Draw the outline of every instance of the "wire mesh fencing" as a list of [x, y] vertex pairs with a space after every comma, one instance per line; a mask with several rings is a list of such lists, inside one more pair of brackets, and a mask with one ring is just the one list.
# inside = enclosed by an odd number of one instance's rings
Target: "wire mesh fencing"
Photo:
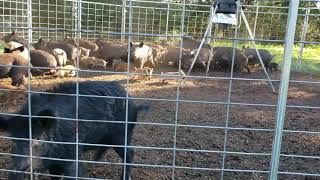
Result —
[[[296, 0], [288, 2], [266, 1], [246, 5], [246, 1], [237, 3], [237, 25], [213, 24], [212, 28], [207, 28], [212, 10], [211, 4], [193, 3], [187, 0], [162, 2], [137, 0], [116, 1], [50, 0], [0, 1], [1, 28], [4, 51], [0, 56], [0, 72], [2, 77], [0, 85], [0, 157], [0, 177], [7, 179], [35, 179], [39, 178], [84, 179], [173, 179], [316, 179], [320, 176], [318, 162], [319, 137], [318, 66], [319, 55], [318, 10], [311, 4], [303, 4]], [[266, 71], [262, 69], [252, 42], [257, 46]], [[203, 39], [204, 43], [196, 61], [194, 57]], [[192, 63], [195, 63], [191, 73], [187, 74]], [[276, 93], [272, 91], [271, 84], [275, 87]], [[206, 30], [211, 32], [204, 37]], [[10, 42], [18, 41], [21, 45]], [[249, 38], [252, 31], [253, 39]]]

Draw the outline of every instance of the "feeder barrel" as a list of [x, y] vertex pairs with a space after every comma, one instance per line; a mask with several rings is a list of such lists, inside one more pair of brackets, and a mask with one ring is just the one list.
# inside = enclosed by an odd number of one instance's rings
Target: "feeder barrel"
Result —
[[233, 14], [235, 14], [237, 9], [237, 3], [236, 5], [237, 0], [215, 0], [213, 7], [218, 6], [217, 11], [216, 9], [216, 13]]

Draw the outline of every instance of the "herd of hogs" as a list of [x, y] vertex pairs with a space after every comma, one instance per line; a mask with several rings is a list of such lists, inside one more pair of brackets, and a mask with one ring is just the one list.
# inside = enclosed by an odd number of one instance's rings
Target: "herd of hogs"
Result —
[[[76, 162], [70, 160], [75, 159], [77, 155], [90, 150], [94, 153], [94, 161], [100, 160], [105, 152], [110, 146], [96, 147], [91, 144], [110, 145], [122, 159], [131, 165], [134, 155], [133, 148], [130, 147], [135, 125], [139, 112], [145, 113], [150, 109], [150, 105], [146, 104], [138, 105], [131, 99], [125, 99], [127, 93], [125, 89], [116, 82], [102, 81], [79, 81], [79, 94], [90, 95], [95, 97], [79, 96], [77, 100], [76, 96], [64, 96], [60, 93], [76, 94], [76, 83], [71, 81], [58, 84], [47, 93], [31, 94], [31, 107], [27, 101], [17, 113], [24, 116], [14, 116], [10, 117], [0, 114], [0, 130], [7, 131], [13, 138], [23, 138], [24, 140], [12, 139], [13, 143], [10, 154], [16, 154], [20, 156], [12, 156], [13, 161], [9, 178], [13, 180], [27, 179], [31, 175], [23, 172], [35, 172], [34, 176], [50, 173], [53, 179], [71, 179], [76, 176], [87, 177], [87, 173], [82, 168], [82, 162], [77, 166]], [[183, 49], [168, 44], [148, 45], [141, 43], [130, 43], [131, 58], [127, 58], [128, 50], [128, 44], [124, 42], [106, 42], [100, 39], [95, 42], [82, 39], [72, 39], [68, 38], [60, 42], [48, 42], [41, 39], [37, 42], [30, 44], [13, 31], [2, 38], [5, 43], [4, 53], [0, 55], [0, 76], [12, 78], [12, 87], [19, 87], [24, 84], [25, 76], [38, 75], [50, 73], [59, 76], [76, 76], [75, 71], [79, 64], [80, 69], [91, 68], [104, 68], [111, 65], [114, 71], [127, 71], [128, 66], [127, 59], [132, 60], [133, 65], [129, 67], [131, 72], [138, 72], [144, 76], [152, 76], [153, 70], [163, 66], [180, 66], [179, 60], [182, 53], [181, 64], [182, 70], [179, 74], [190, 67], [194, 58], [199, 42], [191, 39], [183, 39]], [[213, 47], [208, 44], [204, 44], [195, 63], [195, 68], [208, 70], [223, 69], [230, 69], [234, 52], [234, 71], [241, 71], [245, 68], [250, 73], [250, 66], [260, 64], [255, 49], [245, 48], [241, 50], [230, 47]], [[272, 62], [274, 56], [267, 50], [259, 49], [265, 67], [271, 71], [277, 69], [277, 64]], [[128, 165], [123, 168], [122, 177], [126, 180], [130, 180], [131, 167]], [[26, 68], [29, 64], [40, 68], [32, 69], [30, 74]], [[30, 146], [32, 150], [32, 161], [26, 155], [30, 154]], [[47, 143], [51, 141], [60, 142], [66, 142], [69, 144], [55, 143]], [[86, 145], [71, 144], [77, 141]], [[96, 98], [96, 96], [109, 96], [106, 98]], [[31, 122], [27, 115], [33, 115]], [[75, 104], [78, 104], [78, 114], [76, 111]], [[27, 141], [32, 133], [32, 141]], [[77, 126], [78, 137], [75, 131]], [[125, 150], [124, 145], [129, 146]], [[122, 123], [127, 120], [128, 124]], [[118, 97], [113, 99], [109, 97]]]
[[[137, 77], [150, 78], [154, 69], [165, 66], [172, 66], [179, 67], [180, 52], [181, 54], [181, 61], [182, 73], [189, 68], [193, 61], [195, 54], [197, 53], [200, 42], [192, 39], [184, 38], [182, 48], [165, 43], [149, 45], [139, 42], [130, 42], [130, 50], [131, 57], [128, 58], [128, 43], [119, 41], [107, 42], [101, 39], [99, 39], [94, 42], [84, 39], [67, 37], [62, 41], [54, 42], [46, 41], [41, 38], [35, 43], [28, 45], [28, 41], [19, 36], [19, 34], [13, 31], [2, 38], [6, 45], [4, 49], [4, 53], [0, 55], [0, 65], [8, 65], [0, 67], [0, 77], [12, 77], [12, 86], [18, 86], [23, 84], [25, 75], [29, 75], [26, 67], [17, 67], [20, 66], [29, 66], [28, 58], [32, 66], [37, 67], [31, 69], [31, 74], [36, 75], [50, 73], [59, 76], [76, 76], [75, 70], [77, 65], [77, 60], [79, 57], [79, 65], [80, 69], [95, 68], [105, 69], [107, 66], [111, 66], [114, 71], [121, 72], [126, 72], [128, 67], [127, 63], [128, 59], [132, 62], [129, 71], [138, 74], [144, 74], [146, 75]], [[194, 64], [194, 69], [213, 70], [230, 70], [234, 52], [234, 71], [239, 72], [245, 69], [250, 73], [250, 68], [256, 65], [261, 65], [256, 50], [248, 47], [242, 47], [242, 50], [231, 47], [214, 47], [205, 43], [201, 49], [199, 55]], [[275, 56], [265, 49], [258, 49], [260, 55], [265, 66], [268, 71], [272, 71], [277, 70], [278, 65], [272, 61]], [[26, 50], [29, 46], [30, 51]]]

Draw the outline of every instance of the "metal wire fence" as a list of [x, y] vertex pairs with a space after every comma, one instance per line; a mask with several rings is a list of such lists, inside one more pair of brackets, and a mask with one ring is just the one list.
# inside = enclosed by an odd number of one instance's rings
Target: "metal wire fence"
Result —
[[[104, 39], [109, 42], [124, 40], [128, 55], [131, 58], [130, 40], [142, 40], [150, 43], [163, 40], [174, 41], [179, 49], [178, 67], [172, 68], [157, 69], [149, 82], [130, 82], [132, 75], [142, 75], [128, 71], [122, 72], [80, 68], [80, 57], [76, 61], [76, 77], [68, 78], [77, 82], [74, 93], [48, 92], [44, 90], [67, 79], [45, 81], [47, 77], [38, 77], [34, 80], [29, 77], [26, 92], [27, 114], [18, 114], [13, 112], [19, 108], [9, 104], [1, 106], [0, 116], [21, 117], [28, 118], [28, 137], [14, 137], [1, 130], [0, 167], [0, 176], [6, 178], [13, 173], [26, 174], [31, 179], [41, 176], [76, 179], [113, 179], [121, 174], [119, 168], [129, 166], [133, 168], [131, 175], [133, 179], [290, 179], [319, 178], [319, 133], [318, 110], [320, 106], [317, 101], [320, 92], [317, 87], [320, 83], [318, 76], [290, 71], [292, 60], [296, 55], [291, 53], [295, 44], [300, 45], [298, 60], [309, 50], [303, 51], [305, 44], [319, 46], [319, 38], [312, 28], [308, 29], [308, 24], [313, 24], [319, 20], [318, 8], [298, 8], [299, 0], [292, 0], [287, 7], [264, 6], [260, 5], [250, 6], [241, 6], [248, 20], [257, 43], [277, 46], [277, 51], [281, 51], [282, 71], [271, 75], [271, 81], [276, 87], [278, 94], [273, 93], [264, 74], [260, 72], [249, 74], [238, 74], [233, 72], [236, 57], [234, 49], [231, 63], [231, 70], [227, 72], [214, 71], [205, 77], [203, 72], [195, 72], [187, 76], [187, 83], [183, 87], [179, 80], [183, 77], [180, 73], [176, 75], [164, 74], [160, 72], [181, 70], [184, 42], [183, 37], [190, 36], [201, 38], [206, 30], [210, 13], [210, 6], [205, 5], [189, 4], [184, 1], [177, 3], [140, 1], [136, 0], [122, 1], [99, 2], [76, 0], [45, 0], [28, 0], [20, 1], [0, 1], [2, 15], [1, 32], [6, 35], [16, 28], [21, 36], [28, 40], [29, 44], [36, 41], [41, 37], [51, 41], [63, 40], [66, 36], [91, 40]], [[80, 100], [85, 97], [114, 100], [125, 99], [125, 118], [120, 121], [111, 121], [106, 118], [100, 119], [83, 118]], [[125, 124], [124, 144], [116, 145], [84, 142], [80, 141], [84, 131], [79, 128], [82, 123]], [[74, 114], [70, 117], [62, 115], [50, 116], [33, 115], [32, 94], [47, 95], [57, 97], [74, 97]], [[74, 129], [68, 129], [75, 138], [73, 142], [36, 136], [37, 131], [32, 128], [33, 119], [44, 118], [74, 123]], [[226, 44], [235, 48], [251, 41], [244, 23], [239, 17], [238, 26], [234, 27], [213, 27], [210, 37], [218, 44]], [[122, 79], [123, 85], [128, 92], [123, 96], [113, 96], [85, 94], [80, 93], [80, 81], [93, 79], [104, 80]], [[91, 158], [92, 154], [81, 154], [80, 149], [85, 146], [90, 149], [105, 148], [123, 148], [126, 155], [130, 148], [135, 151], [135, 159], [129, 163], [125, 154], [122, 162], [113, 154], [104, 154], [104, 159], [99, 161]], [[33, 168], [41, 161], [75, 162], [74, 175], [53, 174]], [[57, 145], [72, 146], [76, 156], [64, 158], [36, 154], [33, 144], [41, 144], [40, 149]], [[130, 99], [142, 104], [151, 103], [151, 111], [145, 115], [140, 115], [137, 122], [130, 122], [129, 103]], [[13, 146], [10, 141], [30, 141], [28, 154], [13, 154], [10, 150]], [[11, 157], [28, 159], [31, 167], [22, 170], [12, 165]], [[136, 124], [133, 141], [128, 140], [128, 126]], [[164, 85], [157, 81], [170, 78], [177, 80]], [[79, 170], [83, 164], [90, 175], [83, 176]], [[88, 128], [85, 132], [92, 133], [95, 129]], [[6, 88], [1, 88], [1, 92], [8, 92]], [[319, 56], [314, 55], [312, 59], [317, 60]], [[32, 67], [40, 69], [47, 69], [43, 67]], [[0, 83], [9, 83], [6, 79]]]

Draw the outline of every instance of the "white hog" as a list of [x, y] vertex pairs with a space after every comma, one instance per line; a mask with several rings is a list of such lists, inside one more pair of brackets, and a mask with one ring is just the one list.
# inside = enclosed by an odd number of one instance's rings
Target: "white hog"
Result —
[[56, 59], [57, 63], [58, 68], [59, 67], [62, 67], [66, 65], [67, 60], [67, 56], [66, 52], [62, 49], [58, 48], [54, 48], [56, 49], [53, 49], [52, 53]]

